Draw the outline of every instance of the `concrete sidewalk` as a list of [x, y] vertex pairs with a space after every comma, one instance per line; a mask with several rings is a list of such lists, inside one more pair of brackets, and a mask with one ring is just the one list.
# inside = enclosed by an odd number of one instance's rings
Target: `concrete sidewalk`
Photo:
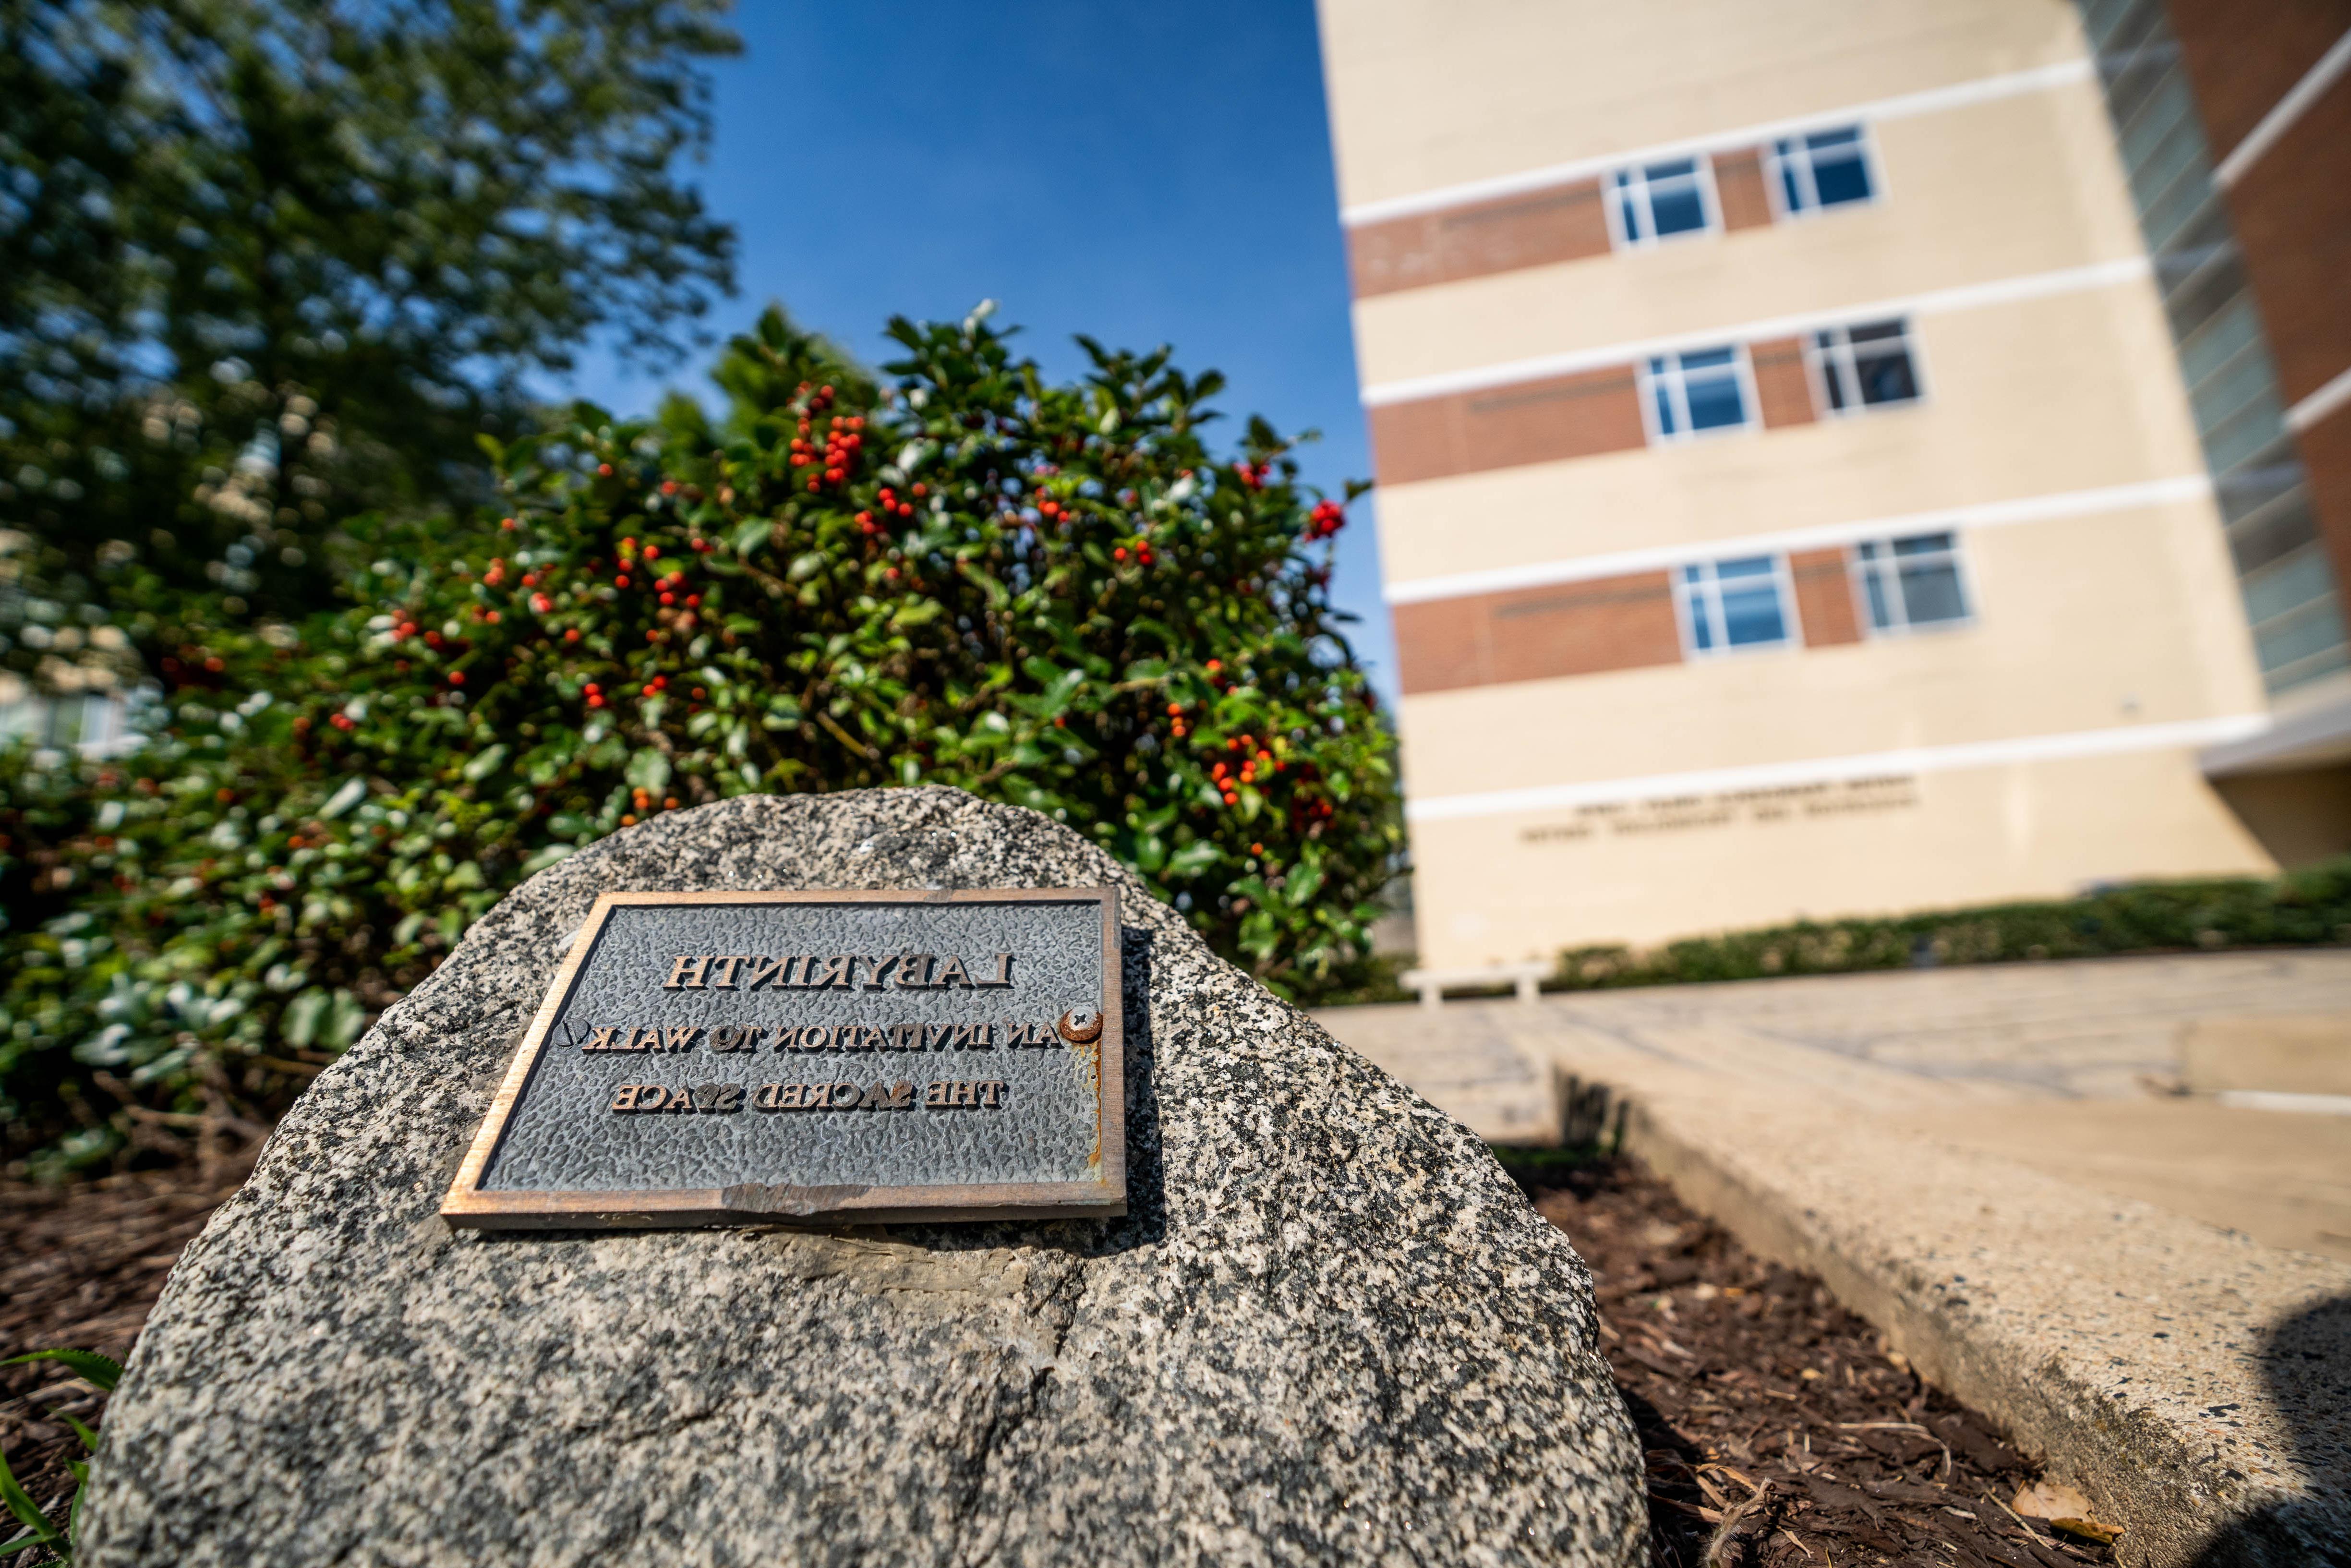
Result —
[[1753, 1249], [1818, 1273], [1930, 1377], [1995, 1416], [2128, 1531], [2120, 1548], [2133, 1564], [2351, 1563], [2351, 1118], [2237, 1110], [2150, 1092], [2179, 1073], [2181, 1028], [2197, 1019], [2351, 1013], [2351, 953], [2304, 952], [1964, 968], [1574, 995], [1541, 1000], [1341, 1009], [1322, 1016], [1333, 1033], [1496, 1142], [1557, 1136], [1559, 1081], [1600, 1086], [1626, 1108], [1628, 1145]]

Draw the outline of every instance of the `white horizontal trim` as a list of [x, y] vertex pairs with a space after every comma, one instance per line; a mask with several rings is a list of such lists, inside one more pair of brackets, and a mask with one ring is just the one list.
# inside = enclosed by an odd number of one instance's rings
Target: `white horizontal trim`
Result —
[[2210, 494], [2212, 481], [2201, 473], [2145, 482], [1700, 541], [1690, 541], [1390, 583], [1383, 591], [1386, 603], [1399, 604], [1553, 585], [1664, 569], [1706, 559], [1838, 547], [1888, 535], [1984, 528], [2199, 499]]
[[2231, 186], [2345, 74], [2351, 71], [2351, 31], [2346, 31], [2268, 112], [2214, 170], [2214, 180], [2222, 187]]
[[2269, 725], [2266, 714], [2242, 714], [2175, 722], [1898, 749], [1864, 754], [1407, 800], [1405, 814], [1409, 821], [1427, 821], [1719, 793], [1726, 791], [1917, 774], [2173, 748], [2189, 748], [2248, 737]]
[[2239, 1090], [2220, 1092], [2216, 1097], [2223, 1107], [2292, 1113], [2351, 1115], [2351, 1095], [2312, 1092]]
[[2325, 419], [2351, 401], [2351, 366], [2347, 368], [2305, 397], [2298, 401], [2286, 411], [2283, 421], [2296, 434], [2304, 431]]
[[1559, 163], [1515, 173], [1448, 185], [1409, 195], [1343, 206], [1342, 224], [1351, 227], [1447, 209], [1472, 203], [1535, 192], [1593, 176], [1620, 166], [1738, 148], [1792, 134], [1861, 122], [1878, 122], [1949, 110], [2087, 79], [2093, 72], [2086, 57], [1895, 97]]
[[1499, 387], [1635, 361], [1648, 355], [1795, 335], [1826, 327], [1884, 316], [1923, 316], [1965, 310], [2137, 281], [2151, 275], [2152, 262], [2143, 254], [2069, 268], [1673, 334], [1366, 385], [1360, 397], [1366, 407]]

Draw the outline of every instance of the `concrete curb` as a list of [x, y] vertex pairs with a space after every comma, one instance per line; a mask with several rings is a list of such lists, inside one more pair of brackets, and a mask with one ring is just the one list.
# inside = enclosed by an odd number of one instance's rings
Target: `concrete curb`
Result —
[[1754, 1251], [1815, 1274], [1931, 1380], [2003, 1423], [2018, 1444], [2090, 1497], [2101, 1518], [2126, 1529], [2118, 1552], [2132, 1568], [2208, 1568], [2351, 1563], [2351, 1265], [2260, 1245], [2138, 1202], [2107, 1197], [1981, 1154], [1882, 1134], [1837, 1106], [1692, 1080], [1662, 1067], [1649, 1083], [1611, 1085], [1626, 1102], [1625, 1146]]

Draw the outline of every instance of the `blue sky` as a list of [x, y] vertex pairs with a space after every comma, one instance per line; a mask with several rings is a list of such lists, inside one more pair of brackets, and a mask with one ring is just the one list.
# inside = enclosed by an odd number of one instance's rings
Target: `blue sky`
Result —
[[[710, 162], [694, 172], [712, 209], [739, 230], [738, 296], [717, 306], [710, 324], [720, 333], [739, 329], [770, 299], [875, 363], [889, 356], [880, 329], [891, 313], [956, 319], [990, 297], [1049, 372], [1073, 376], [1083, 363], [1073, 332], [1135, 349], [1172, 342], [1187, 370], [1221, 369], [1231, 384], [1217, 400], [1235, 435], [1245, 414], [1260, 412], [1285, 432], [1319, 428], [1324, 438], [1301, 454], [1307, 478], [1330, 489], [1370, 471], [1349, 335], [1345, 274], [1311, 0], [1192, 0], [1165, 6], [1080, 0], [868, 0], [820, 7], [791, 0], [741, 0], [736, 18], [747, 52], [716, 68], [716, 136]], [[1381, 605], [1370, 497], [1342, 533], [1333, 595], [1363, 620], [1350, 632], [1386, 697], [1395, 695], [1388, 621]], [[601, 358], [590, 360], [564, 389], [626, 413], [649, 410], [665, 384], [703, 392], [699, 358], [660, 379], [635, 378]]]

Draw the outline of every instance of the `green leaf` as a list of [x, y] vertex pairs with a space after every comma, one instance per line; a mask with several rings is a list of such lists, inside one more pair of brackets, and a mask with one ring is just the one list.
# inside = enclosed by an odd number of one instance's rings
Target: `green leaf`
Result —
[[495, 773], [504, 762], [507, 754], [507, 747], [503, 743], [494, 743], [480, 752], [464, 765], [461, 775], [469, 782], [478, 782]]
[[672, 766], [667, 757], [657, 747], [646, 747], [639, 749], [631, 757], [625, 773], [626, 782], [633, 788], [642, 789], [655, 796], [664, 795], [672, 779]]
[[1155, 833], [1140, 836], [1134, 842], [1134, 862], [1137, 868], [1147, 875], [1155, 875], [1169, 863], [1169, 856], [1165, 841]]
[[[317, 1038], [319, 1025], [330, 999], [329, 991], [321, 988], [311, 988], [298, 995], [281, 1015], [281, 1032], [288, 1044], [298, 1050], [308, 1049]], [[410, 929], [406, 936], [395, 936], [403, 945], [413, 936], [413, 931]], [[421, 926], [424, 917], [420, 914], [410, 917]], [[408, 923], [403, 921], [402, 927], [406, 930]]]
[[337, 989], [329, 1004], [322, 1034], [322, 1042], [328, 1049], [340, 1052], [357, 1040], [364, 1024], [364, 1010], [355, 995], [348, 990]]
[[40, 1362], [52, 1362], [65, 1365], [76, 1375], [105, 1392], [111, 1393], [119, 1383], [122, 1370], [120, 1364], [98, 1353], [71, 1349], [47, 1349], [0, 1361], [0, 1365], [12, 1365]]
[[892, 631], [903, 630], [922, 626], [938, 619], [945, 612], [945, 607], [936, 601], [919, 601], [904, 606], [892, 618], [890, 623]]
[[338, 818], [365, 799], [368, 786], [363, 779], [351, 778], [340, 786], [316, 813], [319, 819], [329, 821]]
[[63, 1531], [44, 1515], [18, 1483], [4, 1455], [0, 1453], [0, 1500], [38, 1542], [56, 1550], [65, 1543]]
[[1167, 861], [1166, 873], [1171, 879], [1182, 880], [1193, 877], [1213, 866], [1222, 858], [1222, 852], [1216, 843], [1207, 841], [1196, 841], [1177, 850]]

